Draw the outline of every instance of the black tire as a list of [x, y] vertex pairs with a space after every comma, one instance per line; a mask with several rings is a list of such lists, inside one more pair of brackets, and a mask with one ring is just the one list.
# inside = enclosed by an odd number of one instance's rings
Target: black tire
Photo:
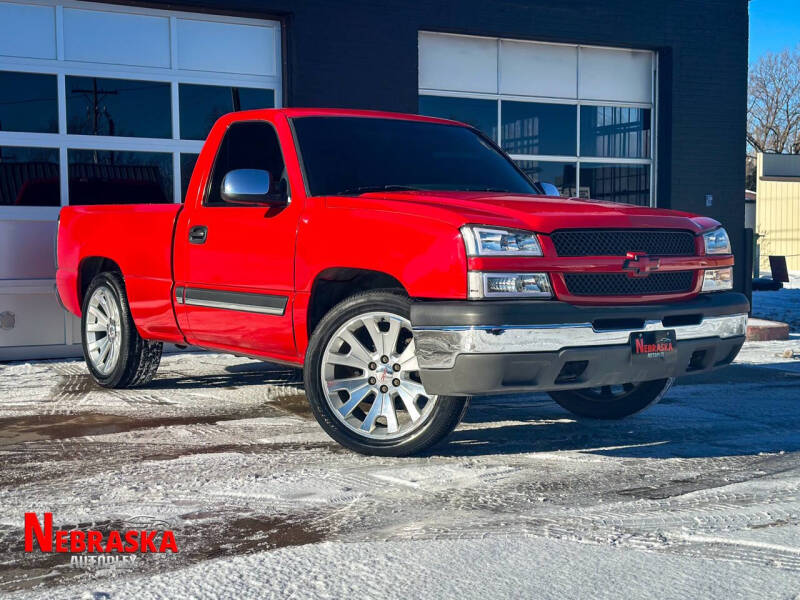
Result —
[[360, 315], [375, 312], [384, 312], [399, 316], [407, 320], [410, 314], [410, 301], [402, 292], [391, 290], [377, 290], [355, 294], [339, 303], [325, 315], [313, 332], [305, 358], [304, 377], [306, 394], [313, 412], [321, 427], [336, 441], [348, 448], [362, 454], [399, 457], [418, 453], [438, 443], [455, 429], [465, 413], [469, 403], [469, 397], [436, 397], [432, 407], [415, 428], [404, 435], [390, 439], [374, 439], [353, 431], [335, 415], [323, 389], [324, 363], [325, 350], [340, 327]]
[[624, 384], [622, 392], [618, 394], [613, 394], [612, 386], [604, 386], [598, 390], [594, 388], [551, 392], [549, 394], [558, 404], [570, 412], [580, 417], [599, 419], [620, 419], [637, 413], [653, 405], [662, 399], [672, 385], [674, 379], [668, 378], [632, 384]]
[[[92, 376], [99, 385], [109, 388], [129, 388], [144, 385], [153, 379], [159, 366], [163, 348], [162, 342], [146, 340], [140, 336], [132, 319], [122, 276], [116, 272], [104, 272], [97, 275], [91, 282], [83, 299], [81, 329], [84, 357], [88, 368]], [[109, 290], [111, 299], [115, 302], [119, 317], [118, 334], [120, 338], [120, 345], [118, 357], [108, 372], [104, 373], [97, 368], [90, 356], [89, 343], [87, 339], [87, 329], [90, 299], [99, 288]]]

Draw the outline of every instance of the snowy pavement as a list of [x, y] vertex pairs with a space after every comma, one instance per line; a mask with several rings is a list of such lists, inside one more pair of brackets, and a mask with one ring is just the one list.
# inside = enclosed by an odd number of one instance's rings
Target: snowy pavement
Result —
[[[402, 459], [365, 457], [345, 451], [326, 437], [310, 416], [296, 371], [237, 357], [202, 353], [166, 356], [155, 382], [139, 390], [111, 391], [95, 387], [80, 360], [0, 364], [0, 596], [24, 598], [248, 598], [252, 597], [513, 598], [796, 598], [800, 586], [800, 335], [787, 342], [748, 343], [735, 364], [721, 372], [680, 381], [659, 405], [621, 422], [577, 421], [544, 395], [474, 399], [464, 421], [447, 442], [421, 457]], [[132, 565], [84, 568], [71, 566], [68, 554], [23, 553], [23, 512], [53, 512], [56, 528], [107, 528], [141, 517], [162, 520], [176, 533], [178, 555], [145, 555]]]

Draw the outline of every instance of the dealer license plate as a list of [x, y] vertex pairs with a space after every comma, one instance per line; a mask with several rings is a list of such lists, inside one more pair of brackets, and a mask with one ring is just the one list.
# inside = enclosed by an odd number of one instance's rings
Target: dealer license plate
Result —
[[631, 334], [630, 341], [631, 351], [633, 356], [648, 359], [671, 359], [677, 356], [677, 344], [675, 330], [662, 330], [658, 331], [638, 332]]

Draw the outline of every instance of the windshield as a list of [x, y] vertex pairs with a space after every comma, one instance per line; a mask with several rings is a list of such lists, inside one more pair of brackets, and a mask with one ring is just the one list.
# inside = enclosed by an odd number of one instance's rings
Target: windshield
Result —
[[532, 182], [516, 169], [512, 162], [472, 129], [460, 126], [394, 119], [351, 117], [300, 117], [292, 120], [311, 196], [357, 194], [373, 191], [417, 190], [490, 191], [529, 194], [540, 193]]

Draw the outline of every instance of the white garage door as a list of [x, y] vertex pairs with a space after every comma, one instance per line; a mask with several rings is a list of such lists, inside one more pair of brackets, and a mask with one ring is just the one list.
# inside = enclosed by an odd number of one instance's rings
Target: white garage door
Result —
[[[90, 3], [38, 1], [34, 3], [0, 2], [0, 358], [59, 354], [58, 348], [78, 341], [74, 319], [66, 318], [53, 297], [53, 235], [59, 206], [113, 202], [181, 202], [202, 141], [217, 117], [232, 110], [275, 107], [281, 105], [281, 30], [278, 22]], [[20, 352], [22, 346], [41, 346]]]
[[454, 119], [472, 124], [499, 143], [533, 179], [556, 184], [562, 194], [643, 205], [655, 205], [654, 186], [655, 113], [654, 109], [656, 56], [652, 52], [644, 51], [522, 41], [421, 32], [419, 36], [419, 113]]

